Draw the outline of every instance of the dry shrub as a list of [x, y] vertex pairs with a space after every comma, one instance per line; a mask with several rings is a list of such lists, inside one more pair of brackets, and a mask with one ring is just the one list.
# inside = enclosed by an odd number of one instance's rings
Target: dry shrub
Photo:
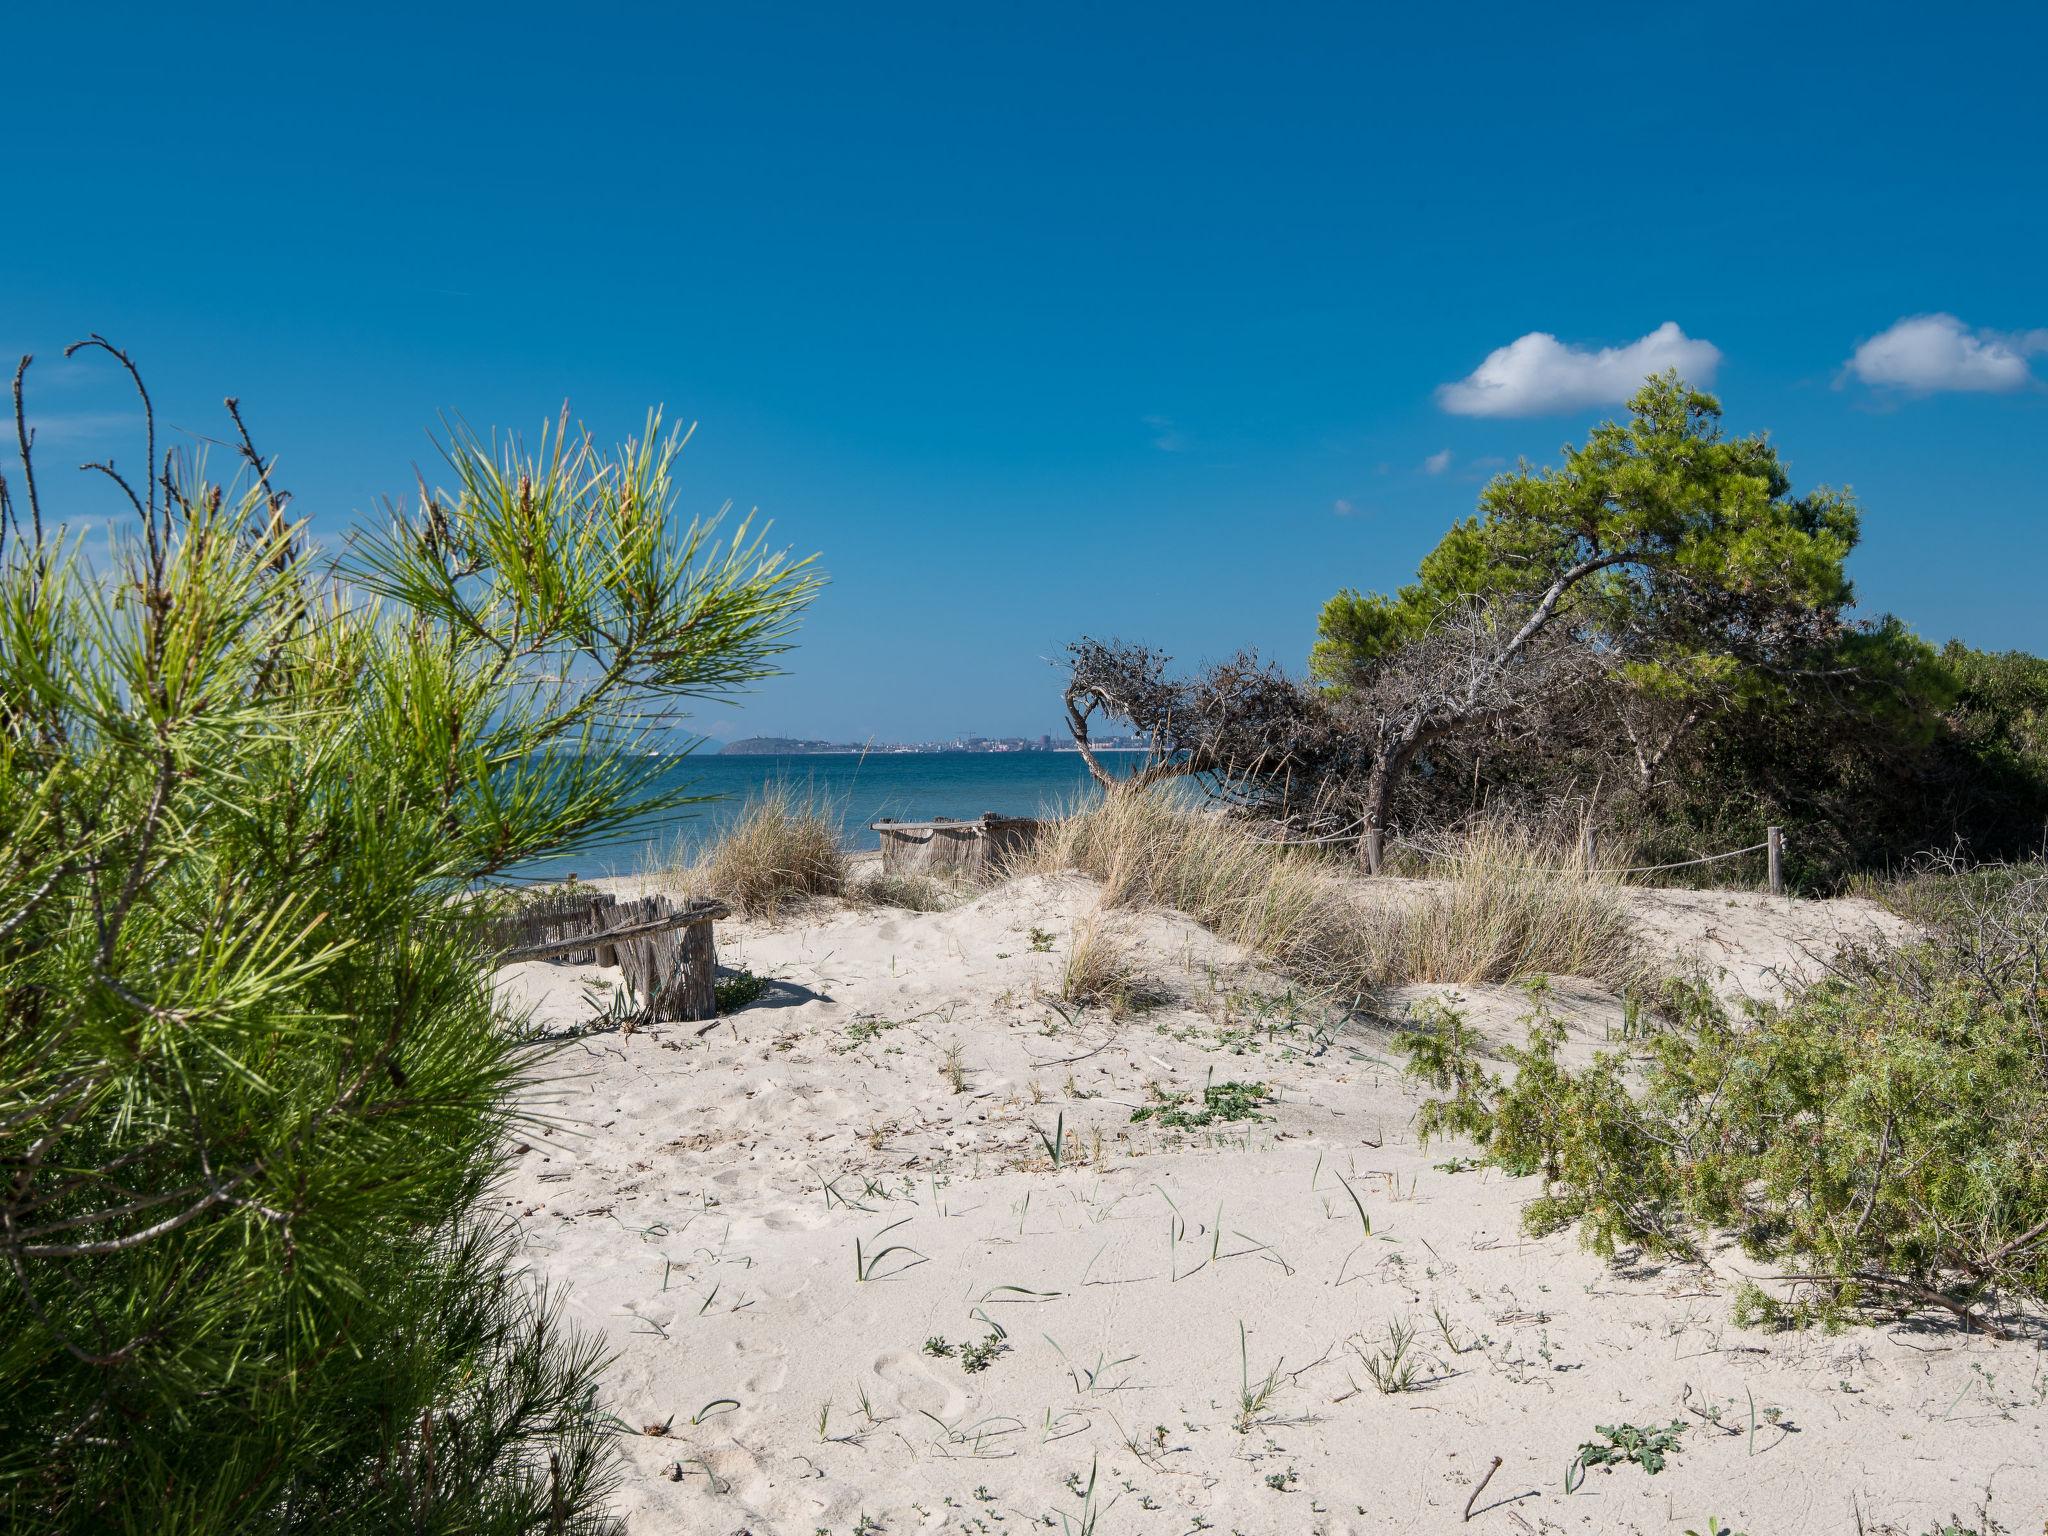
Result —
[[1130, 989], [1135, 978], [1130, 948], [1097, 917], [1092, 917], [1075, 926], [1062, 974], [1059, 995], [1065, 1001], [1080, 1006], [1114, 1001]]
[[1351, 877], [1348, 865], [1315, 850], [1277, 846], [1247, 824], [1181, 805], [1157, 794], [1123, 793], [1085, 805], [1048, 826], [1034, 858], [1041, 872], [1076, 869], [1101, 883], [1106, 906], [1154, 905], [1181, 911], [1292, 976], [1354, 1002], [1383, 987], [1418, 981], [1503, 982], [1540, 974], [1578, 975], [1626, 989], [1647, 980], [1631, 921], [1615, 892], [1535, 841], [1504, 832], [1471, 835], [1439, 878], [1366, 884]]
[[828, 804], [812, 797], [800, 797], [788, 787], [777, 784], [750, 800], [735, 823], [684, 872], [686, 887], [719, 896], [749, 916], [772, 916], [805, 897], [838, 895], [845, 888], [847, 860], [838, 838], [837, 821]]
[[1576, 848], [1505, 823], [1478, 823], [1466, 831], [1456, 846], [1436, 848], [1426, 859], [1428, 889], [1418, 896], [1400, 892], [1378, 898], [1392, 913], [1398, 934], [1398, 964], [1407, 980], [1467, 983], [1498, 982], [1538, 974], [1564, 974], [1597, 979], [1627, 990], [1653, 980], [1638, 957], [1639, 942], [1626, 910], [1606, 877], [1586, 873]]
[[930, 875], [878, 874], [847, 880], [842, 894], [850, 905], [870, 907], [889, 907], [922, 912], [942, 911], [953, 905], [960, 895], [957, 888]]

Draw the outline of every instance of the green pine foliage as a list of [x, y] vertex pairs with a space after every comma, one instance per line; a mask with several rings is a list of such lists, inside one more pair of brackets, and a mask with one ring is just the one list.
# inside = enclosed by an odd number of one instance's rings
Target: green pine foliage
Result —
[[1860, 538], [1862, 513], [1849, 494], [1821, 488], [1795, 495], [1781, 454], [1767, 436], [1724, 434], [1719, 402], [1664, 375], [1637, 392], [1625, 420], [1601, 424], [1554, 469], [1520, 467], [1485, 486], [1475, 515], [1456, 522], [1394, 594], [1341, 591], [1323, 606], [1310, 670], [1333, 705], [1364, 697], [1460, 609], [1485, 603], [1519, 623], [1566, 574], [1548, 629], [1581, 664], [1547, 686], [1567, 692], [1520, 698], [1511, 726], [1433, 730], [1399, 774], [1388, 825], [1442, 829], [1483, 814], [1548, 825], [1591, 823], [1632, 864], [1656, 866], [1755, 843], [1769, 824], [1786, 831], [1786, 876], [1797, 889], [1829, 889], [1860, 870], [1894, 869], [1929, 848], [1960, 849], [1979, 859], [2019, 859], [2039, 852], [2048, 829], [2048, 661], [2022, 653], [1985, 654], [1956, 641], [1937, 651], [1894, 617], [1854, 618], [1846, 564]]
[[611, 1474], [593, 1344], [568, 1333], [484, 1207], [546, 1048], [493, 1000], [480, 885], [525, 860], [588, 842], [679, 798], [657, 788], [640, 733], [652, 713], [768, 675], [819, 579], [759, 540], [673, 519], [677, 439], [655, 421], [616, 454], [556, 426], [531, 454], [459, 431], [446, 450], [450, 485], [318, 554], [248, 442], [243, 480], [225, 489], [151, 444], [142, 474], [107, 477], [130, 494], [111, 542], [46, 519], [26, 439], [0, 515], [0, 1395], [0, 1522], [55, 1531], [598, 1532]]
[[1840, 611], [1852, 595], [1842, 567], [1859, 536], [1859, 512], [1849, 496], [1823, 488], [1795, 498], [1788, 475], [1767, 436], [1729, 437], [1722, 432], [1719, 401], [1667, 373], [1649, 380], [1629, 402], [1629, 418], [1597, 426], [1582, 446], [1567, 446], [1561, 467], [1499, 475], [1481, 493], [1478, 514], [1455, 524], [1420, 564], [1417, 580], [1390, 596], [1345, 590], [1324, 605], [1311, 666], [1318, 677], [1340, 690], [1396, 649], [1421, 637], [1446, 608], [1471, 598], [1533, 598], [1568, 576], [1561, 622], [1596, 626], [1610, 643], [1624, 643], [1641, 686], [1679, 697], [1763, 684], [1764, 675], [1735, 661], [1744, 628], [1771, 610]]
[[1784, 1323], [1839, 1320], [1862, 1306], [1941, 1309], [1970, 1326], [1998, 1334], [1997, 1303], [2048, 1300], [2048, 963], [2048, 872], [2038, 866], [1922, 876], [1907, 889], [1926, 936], [1902, 947], [1849, 954], [1827, 978], [1747, 1020], [1733, 1020], [1703, 985], [1674, 986], [1656, 1026], [1633, 1052], [1603, 1051], [1578, 1069], [1563, 1061], [1564, 1026], [1538, 1000], [1525, 1046], [1505, 1051], [1511, 1074], [1487, 1071], [1460, 1020], [1441, 1013], [1402, 1038], [1410, 1070], [1441, 1094], [1422, 1110], [1423, 1135], [1472, 1137], [1504, 1169], [1544, 1180], [1525, 1220], [1537, 1233], [1577, 1224], [1588, 1247], [1610, 1257], [1623, 1247], [1704, 1260], [1722, 1234], [1787, 1275], [1784, 1298], [1746, 1290], [1743, 1321]]

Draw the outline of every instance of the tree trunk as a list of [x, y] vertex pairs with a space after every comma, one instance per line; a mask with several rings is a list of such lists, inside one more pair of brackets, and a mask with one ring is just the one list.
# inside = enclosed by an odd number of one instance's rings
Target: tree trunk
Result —
[[1391, 819], [1392, 800], [1402, 778], [1429, 734], [1412, 725], [1394, 746], [1380, 754], [1370, 770], [1367, 781], [1365, 827], [1360, 849], [1361, 861], [1370, 875], [1380, 875], [1384, 861], [1384, 845]]

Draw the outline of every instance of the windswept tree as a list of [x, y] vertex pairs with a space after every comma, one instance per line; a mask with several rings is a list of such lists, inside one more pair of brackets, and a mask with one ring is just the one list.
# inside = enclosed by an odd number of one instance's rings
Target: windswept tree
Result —
[[610, 1529], [597, 1358], [515, 1268], [509, 1231], [484, 1209], [539, 1050], [493, 996], [481, 881], [679, 802], [641, 746], [651, 714], [770, 675], [819, 579], [742, 527], [732, 535], [674, 518], [677, 439], [658, 426], [611, 454], [561, 425], [527, 453], [460, 434], [446, 447], [450, 486], [352, 535], [338, 564], [316, 557], [245, 433], [240, 485], [212, 485], [150, 436], [139, 474], [95, 465], [126, 505], [110, 558], [46, 513], [21, 397], [27, 358], [15, 378], [20, 476], [0, 489], [0, 1320], [0, 1509], [10, 1530], [568, 1533]]
[[1368, 827], [1384, 831], [1401, 779], [1432, 746], [1492, 730], [1559, 704], [1560, 688], [1581, 689], [1600, 678], [1643, 777], [1652, 780], [1678, 740], [1714, 710], [1739, 707], [1792, 677], [1828, 667], [1827, 648], [1853, 595], [1842, 566], [1858, 537], [1858, 512], [1849, 496], [1822, 488], [1799, 497], [1768, 438], [1724, 436], [1719, 402], [1668, 374], [1652, 379], [1632, 398], [1627, 422], [1602, 424], [1556, 468], [1500, 476], [1484, 490], [1478, 515], [1458, 522], [1422, 563], [1417, 580], [1390, 596], [1342, 591], [1323, 608], [1311, 671], [1336, 697], [1360, 704], [1375, 747], [1363, 804]]
[[[1222, 787], [1284, 786], [1320, 760], [1329, 726], [1316, 701], [1276, 668], [1248, 650], [1183, 677], [1169, 674], [1170, 657], [1147, 646], [1084, 638], [1066, 647], [1063, 699], [1072, 736], [1093, 778], [1108, 791], [1138, 790], [1172, 778], [1206, 776]], [[1091, 732], [1096, 720], [1125, 721], [1149, 744], [1146, 761], [1131, 773], [1115, 774], [1101, 762]]]

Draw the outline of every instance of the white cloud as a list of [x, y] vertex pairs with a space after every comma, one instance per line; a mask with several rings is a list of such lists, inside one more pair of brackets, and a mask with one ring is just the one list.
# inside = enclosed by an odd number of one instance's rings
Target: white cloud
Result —
[[1421, 466], [1424, 473], [1432, 476], [1444, 473], [1451, 465], [1453, 456], [1451, 450], [1445, 449], [1426, 457]]
[[1153, 434], [1151, 441], [1153, 447], [1163, 452], [1176, 453], [1184, 451], [1188, 445], [1187, 438], [1171, 418], [1158, 414], [1143, 416], [1143, 423]]
[[1347, 518], [1357, 515], [1359, 509], [1350, 499], [1340, 498], [1332, 502], [1332, 512], [1339, 517]]
[[1936, 313], [1902, 318], [1884, 331], [1860, 344], [1846, 364], [1846, 372], [1868, 385], [1924, 393], [1939, 391], [2005, 392], [2023, 388], [2035, 379], [2027, 359], [2033, 353], [2048, 352], [2048, 329], [2009, 334], [1967, 327], [1952, 314]]
[[1549, 333], [1531, 332], [1494, 351], [1465, 379], [1438, 387], [1436, 397], [1440, 407], [1451, 414], [1490, 417], [1515, 417], [1557, 413], [1624, 401], [1652, 374], [1674, 368], [1692, 384], [1710, 384], [1722, 356], [1718, 348], [1706, 341], [1687, 337], [1675, 322], [1668, 322], [1628, 345], [1591, 350], [1565, 344]]

